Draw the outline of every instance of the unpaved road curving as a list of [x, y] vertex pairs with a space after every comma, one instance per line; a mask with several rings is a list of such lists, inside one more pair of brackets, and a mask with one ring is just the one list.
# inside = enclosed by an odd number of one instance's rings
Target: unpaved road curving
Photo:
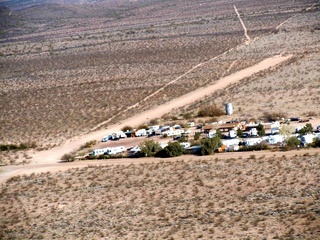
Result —
[[[106, 129], [101, 130], [89, 133], [85, 135], [71, 139], [62, 145], [45, 151], [38, 152], [33, 156], [30, 164], [23, 166], [20, 165], [15, 167], [8, 166], [2, 168], [3, 173], [0, 173], [0, 181], [17, 174], [21, 174], [31, 172], [26, 169], [38, 169], [34, 166], [42, 165], [41, 169], [45, 169], [45, 171], [50, 171], [50, 166], [59, 168], [57, 164], [63, 155], [79, 148], [83, 144], [89, 141], [102, 139], [103, 137], [116, 131], [127, 125], [135, 126], [146, 122], [150, 119], [156, 118], [177, 108], [185, 106], [204, 97], [204, 96], [209, 95], [218, 90], [226, 87], [231, 84], [235, 83], [260, 71], [262, 71], [275, 66], [292, 57], [293, 56], [284, 56], [278, 55], [267, 59], [266, 59], [252, 66], [220, 79], [214, 84], [191, 92], [162, 105], [129, 118], [118, 124], [111, 125]], [[79, 163], [71, 163], [71, 166], [75, 166]], [[63, 169], [64, 164], [59, 164], [60, 168]]]

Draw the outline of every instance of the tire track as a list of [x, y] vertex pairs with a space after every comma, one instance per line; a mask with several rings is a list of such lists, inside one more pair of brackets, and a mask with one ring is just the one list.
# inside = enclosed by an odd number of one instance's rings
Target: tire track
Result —
[[250, 43], [251, 39], [247, 32], [247, 29], [238, 11], [238, 10], [235, 5], [233, 5], [236, 13], [242, 26], [243, 27], [245, 36]]

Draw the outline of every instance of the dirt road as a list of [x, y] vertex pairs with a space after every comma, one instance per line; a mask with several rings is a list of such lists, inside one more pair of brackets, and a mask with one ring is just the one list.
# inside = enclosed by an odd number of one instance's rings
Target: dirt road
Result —
[[244, 34], [248, 41], [251, 41], [251, 39], [247, 32], [247, 29], [241, 17], [239, 12], [238, 11], [238, 10], [234, 4], [234, 8], [238, 18], [244, 30]]
[[162, 161], [166, 161], [168, 162], [180, 160], [190, 161], [195, 160], [214, 160], [218, 159], [219, 160], [236, 158], [240, 157], [244, 159], [255, 157], [257, 159], [261, 158], [278, 157], [291, 157], [297, 155], [303, 155], [307, 154], [311, 155], [320, 154], [320, 149], [303, 149], [299, 150], [296, 150], [284, 152], [259, 151], [249, 152], [229, 152], [206, 156], [200, 156], [186, 155], [174, 158], [163, 159], [161, 158], [125, 158], [121, 159], [99, 160], [78, 161], [69, 163], [50, 163], [34, 164], [14, 166], [7, 166], [1, 169], [0, 180], [0, 184], [5, 183], [5, 181], [11, 177], [18, 175], [35, 173], [48, 172], [48, 171], [53, 172], [64, 171], [69, 169], [86, 167], [95, 165], [96, 166], [128, 165], [132, 164], [149, 163], [154, 163]]
[[[2, 167], [4, 173], [0, 173], [0, 177], [7, 177], [11, 174], [5, 173], [7, 168], [11, 169], [10, 173], [19, 174], [30, 172], [25, 169], [36, 169], [36, 165], [42, 165], [47, 172], [52, 164], [57, 164], [63, 155], [70, 152], [78, 149], [83, 144], [94, 139], [100, 141], [103, 137], [116, 131], [127, 125], [135, 126], [147, 122], [151, 119], [156, 118], [177, 108], [185, 106], [204, 97], [204, 96], [209, 95], [218, 90], [226, 87], [258, 72], [273, 67], [290, 58], [292, 56], [284, 56], [278, 55], [264, 60], [255, 65], [252, 66], [220, 79], [214, 84], [207, 87], [196, 90], [155, 108], [144, 112], [125, 120], [121, 123], [112, 125], [105, 129], [97, 131], [78, 137], [70, 139], [64, 144], [48, 150], [35, 153], [32, 157], [30, 164], [26, 166], [8, 167]], [[48, 165], [47, 169], [44, 165]]]

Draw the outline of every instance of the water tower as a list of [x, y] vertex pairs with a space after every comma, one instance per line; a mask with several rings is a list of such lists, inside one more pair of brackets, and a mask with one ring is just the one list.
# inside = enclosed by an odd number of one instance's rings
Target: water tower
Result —
[[226, 103], [225, 105], [226, 115], [231, 115], [233, 112], [233, 108], [232, 103]]

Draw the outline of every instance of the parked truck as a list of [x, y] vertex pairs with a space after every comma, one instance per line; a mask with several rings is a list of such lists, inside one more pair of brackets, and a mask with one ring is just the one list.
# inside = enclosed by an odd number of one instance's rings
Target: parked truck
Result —
[[307, 146], [309, 144], [313, 142], [314, 138], [316, 138], [316, 136], [312, 134], [309, 134], [301, 136], [301, 142], [303, 146]]
[[106, 142], [111, 139], [112, 139], [112, 135], [107, 135], [109, 136], [106, 136], [102, 138], [102, 142]]
[[119, 140], [121, 138], [126, 138], [127, 137], [125, 133], [122, 131], [118, 131], [113, 133], [112, 134], [112, 140]]
[[282, 135], [273, 135], [269, 136], [267, 141], [268, 141], [269, 144], [272, 144], [283, 143], [285, 139], [286, 138]]
[[244, 141], [244, 142], [246, 146], [253, 146], [258, 144], [262, 142], [262, 139], [260, 138], [249, 138]]

